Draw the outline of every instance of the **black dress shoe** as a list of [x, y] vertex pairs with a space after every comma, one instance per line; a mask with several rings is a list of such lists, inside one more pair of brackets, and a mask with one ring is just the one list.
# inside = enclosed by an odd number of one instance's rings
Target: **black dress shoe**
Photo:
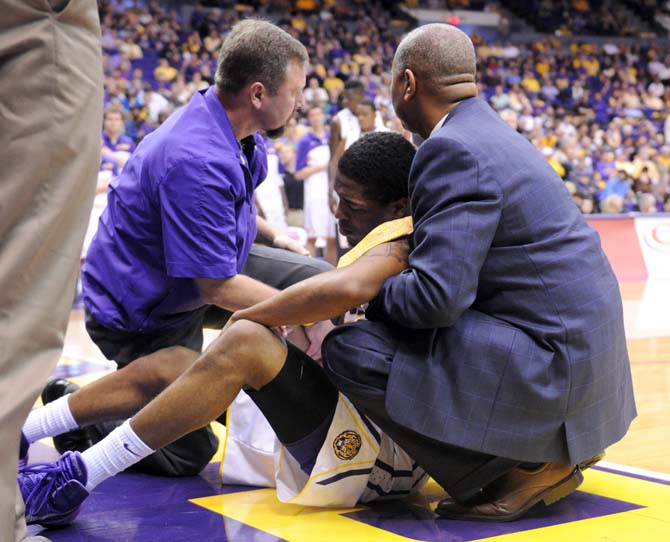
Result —
[[[86, 428], [81, 428], [53, 437], [54, 444], [57, 451], [62, 454], [66, 451], [77, 451], [81, 452], [89, 448], [93, 445], [90, 434]], [[64, 379], [53, 379], [47, 383], [41, 394], [42, 403], [46, 404], [52, 402], [65, 395], [77, 391], [80, 387], [74, 383]]]
[[517, 467], [483, 489], [476, 503], [466, 504], [459, 503], [451, 498], [444, 499], [437, 506], [436, 513], [442, 517], [463, 520], [490, 521], [512, 521], [524, 516], [533, 506], [541, 501], [549, 505], [573, 492], [581, 483], [583, 478], [579, 467], [554, 463], [547, 463], [534, 470], [528, 470]]

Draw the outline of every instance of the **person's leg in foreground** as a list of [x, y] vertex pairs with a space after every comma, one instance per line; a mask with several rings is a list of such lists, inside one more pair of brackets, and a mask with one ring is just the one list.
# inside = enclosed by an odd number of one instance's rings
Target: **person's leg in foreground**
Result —
[[74, 292], [80, 252], [95, 189], [102, 120], [102, 80], [99, 20], [96, 3], [91, 0], [29, 2], [10, 0], [4, 4], [0, 22], [0, 116], [4, 142], [0, 154], [3, 170], [0, 193], [0, 281], [3, 286], [0, 297], [0, 434], [3, 444], [0, 456], [0, 541], [22, 540], [25, 536], [25, 523], [16, 513], [16, 477], [21, 425], [59, 356]]

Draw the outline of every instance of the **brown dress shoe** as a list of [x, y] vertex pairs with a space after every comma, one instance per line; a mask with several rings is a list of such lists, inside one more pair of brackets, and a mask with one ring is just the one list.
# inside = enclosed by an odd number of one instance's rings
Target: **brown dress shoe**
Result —
[[492, 521], [510, 521], [520, 518], [541, 500], [547, 505], [551, 504], [573, 492], [583, 482], [583, 477], [578, 467], [556, 463], [547, 463], [534, 470], [525, 470], [517, 467], [484, 488], [481, 495], [475, 504], [467, 505], [458, 503], [451, 498], [444, 499], [437, 506], [436, 513], [442, 517], [463, 520]]

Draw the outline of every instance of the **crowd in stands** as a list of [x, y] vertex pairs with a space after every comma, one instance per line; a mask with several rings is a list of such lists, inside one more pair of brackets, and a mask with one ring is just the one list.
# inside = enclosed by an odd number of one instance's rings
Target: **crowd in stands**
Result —
[[544, 33], [571, 35], [639, 36], [644, 31], [642, 22], [638, 17], [631, 17], [631, 9], [620, 0], [511, 0], [506, 3], [513, 11], [533, 24], [538, 31]]
[[478, 51], [479, 57], [480, 91], [508, 122], [525, 135], [542, 151], [564, 180], [584, 212], [618, 212], [639, 210], [641, 194], [650, 194], [657, 210], [668, 210], [668, 188], [670, 181], [670, 124], [666, 120], [670, 105], [670, 74], [665, 63], [665, 53], [653, 47], [624, 46], [609, 42], [601, 46], [576, 42], [564, 47], [556, 38], [546, 37], [523, 48], [481, 45]]
[[[501, 42], [487, 43], [474, 35], [478, 56], [478, 82], [481, 94], [511, 125], [530, 139], [556, 170], [584, 213], [642, 211], [670, 211], [670, 122], [666, 122], [670, 108], [670, 51], [653, 45], [624, 45], [615, 38], [602, 44], [585, 41], [566, 44], [549, 35], [523, 45]], [[372, 101], [388, 128], [401, 130], [392, 109], [389, 93], [391, 58], [401, 37], [416, 22], [383, 8], [379, 2], [316, 0], [259, 1], [223, 9], [195, 6], [189, 20], [182, 20], [181, 11], [168, 10], [156, 0], [105, 0], [100, 2], [104, 56], [106, 104], [124, 110], [126, 134], [136, 143], [162, 123], [172, 111], [186, 103], [194, 92], [213, 83], [218, 49], [233, 24], [245, 16], [259, 15], [279, 23], [307, 46], [311, 60], [305, 92], [308, 107], [293, 120], [285, 136], [276, 143], [283, 173], [290, 180], [295, 172], [295, 147], [309, 129], [305, 114], [311, 105], [322, 107], [328, 121], [342, 106], [341, 96], [346, 82], [357, 78], [364, 84], [366, 97]], [[635, 20], [622, 21], [609, 0], [577, 0], [552, 2], [532, 1], [537, 16], [561, 21], [575, 33], [634, 33]]]

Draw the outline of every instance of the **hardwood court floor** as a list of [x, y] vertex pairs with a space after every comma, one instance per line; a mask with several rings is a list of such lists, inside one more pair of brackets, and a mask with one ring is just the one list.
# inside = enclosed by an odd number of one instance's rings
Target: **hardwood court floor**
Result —
[[624, 309], [628, 347], [632, 371], [638, 415], [625, 438], [608, 450], [606, 459], [612, 462], [663, 473], [670, 474], [670, 281], [662, 280], [643, 283], [626, 283], [621, 285]]
[[[171, 479], [124, 473], [101, 484], [83, 505], [81, 513], [73, 525], [62, 530], [42, 532], [53, 541], [138, 542], [192, 542], [197, 541], [260, 542], [284, 540], [290, 542], [342, 541], [353, 542], [425, 541], [436, 542], [497, 541], [555, 542], [574, 541], [636, 542], [643, 540], [670, 542], [670, 317], [670, 281], [621, 284], [628, 343], [639, 415], [624, 439], [607, 450], [606, 461], [585, 472], [585, 480], [579, 490], [550, 508], [537, 507], [526, 519], [506, 524], [487, 524], [436, 519], [431, 510], [443, 495], [439, 487], [431, 483], [415, 499], [344, 510], [313, 509], [278, 503], [272, 490], [238, 486], [222, 487], [218, 479], [218, 453], [211, 465], [198, 477]], [[64, 355], [55, 373], [83, 384], [113, 369], [86, 336], [80, 311], [73, 311], [66, 339]], [[31, 447], [31, 462], [57, 457], [48, 441]], [[42, 531], [38, 525], [30, 528], [32, 535]]]

